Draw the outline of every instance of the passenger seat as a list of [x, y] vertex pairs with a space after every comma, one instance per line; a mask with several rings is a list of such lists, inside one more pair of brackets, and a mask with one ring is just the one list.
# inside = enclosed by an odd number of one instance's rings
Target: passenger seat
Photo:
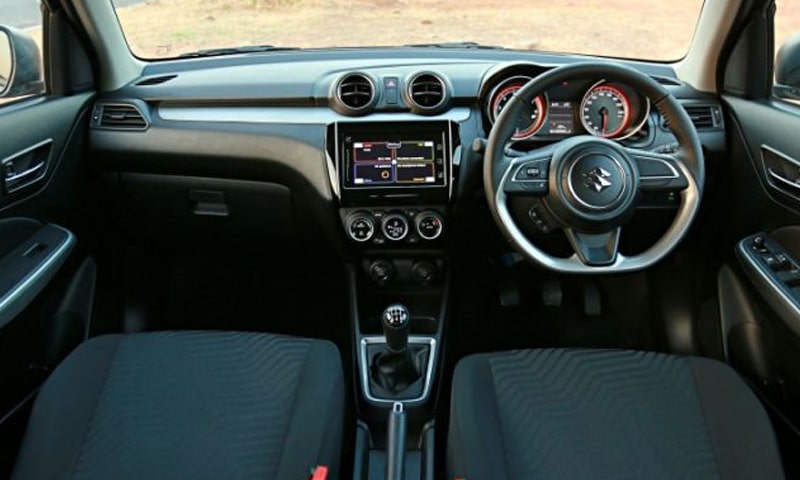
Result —
[[336, 478], [340, 452], [344, 406], [343, 377], [339, 352], [331, 342], [265, 334], [224, 332], [164, 332], [96, 337], [76, 349], [54, 372], [45, 383], [36, 400], [12, 479], [214, 479], [239, 478], [300, 480], [309, 478], [310, 471], [318, 465], [329, 467], [328, 478]]

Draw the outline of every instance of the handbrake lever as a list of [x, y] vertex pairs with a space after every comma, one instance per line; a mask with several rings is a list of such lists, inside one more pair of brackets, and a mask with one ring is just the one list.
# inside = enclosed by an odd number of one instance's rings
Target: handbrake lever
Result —
[[387, 449], [386, 480], [404, 480], [404, 472], [406, 441], [406, 414], [402, 402], [395, 402], [389, 415], [387, 433]]

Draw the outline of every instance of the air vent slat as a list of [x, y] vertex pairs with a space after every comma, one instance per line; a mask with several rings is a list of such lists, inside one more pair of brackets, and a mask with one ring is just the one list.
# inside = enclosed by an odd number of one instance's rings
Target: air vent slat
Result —
[[[690, 105], [683, 105], [683, 106], [695, 128], [699, 130], [705, 130], [718, 128], [722, 126], [721, 110], [717, 105]], [[663, 128], [669, 128], [668, 122], [662, 118], [661, 124]]]
[[101, 128], [134, 130], [132, 129], [143, 129], [147, 128], [148, 124], [142, 113], [136, 106], [123, 104], [105, 105], [102, 104], [95, 107], [95, 111], [93, 115], [93, 126]]
[[702, 106], [686, 106], [684, 107], [695, 127], [699, 129], [708, 128], [712, 128], [715, 126], [712, 108], [711, 106], [704, 105]]
[[446, 86], [443, 80], [436, 75], [429, 73], [422, 73], [413, 78], [409, 85], [408, 93], [410, 101], [420, 110], [425, 111], [433, 111], [443, 106], [447, 97]]
[[375, 95], [375, 90], [373, 82], [363, 74], [355, 73], [343, 77], [338, 84], [337, 95], [339, 102], [353, 113], [361, 113], [368, 109], [374, 103]]

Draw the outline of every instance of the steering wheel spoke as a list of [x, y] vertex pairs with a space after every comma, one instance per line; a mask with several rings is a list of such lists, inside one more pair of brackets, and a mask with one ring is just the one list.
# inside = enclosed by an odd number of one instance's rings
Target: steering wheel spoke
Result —
[[545, 196], [548, 192], [548, 185], [549, 169], [551, 157], [538, 157], [533, 159], [518, 159], [510, 164], [508, 170], [504, 176], [503, 189], [507, 195], [516, 196]]
[[[507, 195], [514, 196], [545, 196], [548, 192], [550, 165], [553, 155], [553, 148], [548, 146], [527, 153], [511, 156], [506, 154], [505, 158], [507, 167], [503, 173], [502, 178], [503, 183], [502, 188]], [[520, 153], [514, 150], [514, 154]]]
[[682, 161], [678, 155], [658, 153], [627, 148], [626, 150], [637, 164], [640, 176], [640, 191], [658, 192], [681, 191], [689, 187], [689, 182], [686, 176]]
[[568, 240], [581, 262], [585, 265], [592, 267], [613, 265], [616, 261], [618, 256], [618, 246], [621, 229], [619, 226], [607, 232], [599, 233], [584, 233], [569, 229], [565, 229], [565, 233]]

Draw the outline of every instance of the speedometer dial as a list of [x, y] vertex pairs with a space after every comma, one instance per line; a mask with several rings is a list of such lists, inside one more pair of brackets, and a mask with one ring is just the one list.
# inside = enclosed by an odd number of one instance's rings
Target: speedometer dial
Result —
[[581, 104], [581, 120], [584, 127], [590, 134], [606, 138], [616, 138], [630, 126], [631, 120], [631, 103], [627, 96], [619, 89], [610, 85], [600, 84], [591, 88], [584, 97]]
[[[529, 105], [525, 105], [517, 120], [517, 129], [511, 140], [517, 141], [529, 138], [538, 132], [544, 124], [547, 103], [544, 94], [534, 99]], [[526, 84], [532, 79], [523, 75], [507, 79], [500, 84], [491, 92], [488, 108], [489, 119], [493, 124], [516, 93]]]

